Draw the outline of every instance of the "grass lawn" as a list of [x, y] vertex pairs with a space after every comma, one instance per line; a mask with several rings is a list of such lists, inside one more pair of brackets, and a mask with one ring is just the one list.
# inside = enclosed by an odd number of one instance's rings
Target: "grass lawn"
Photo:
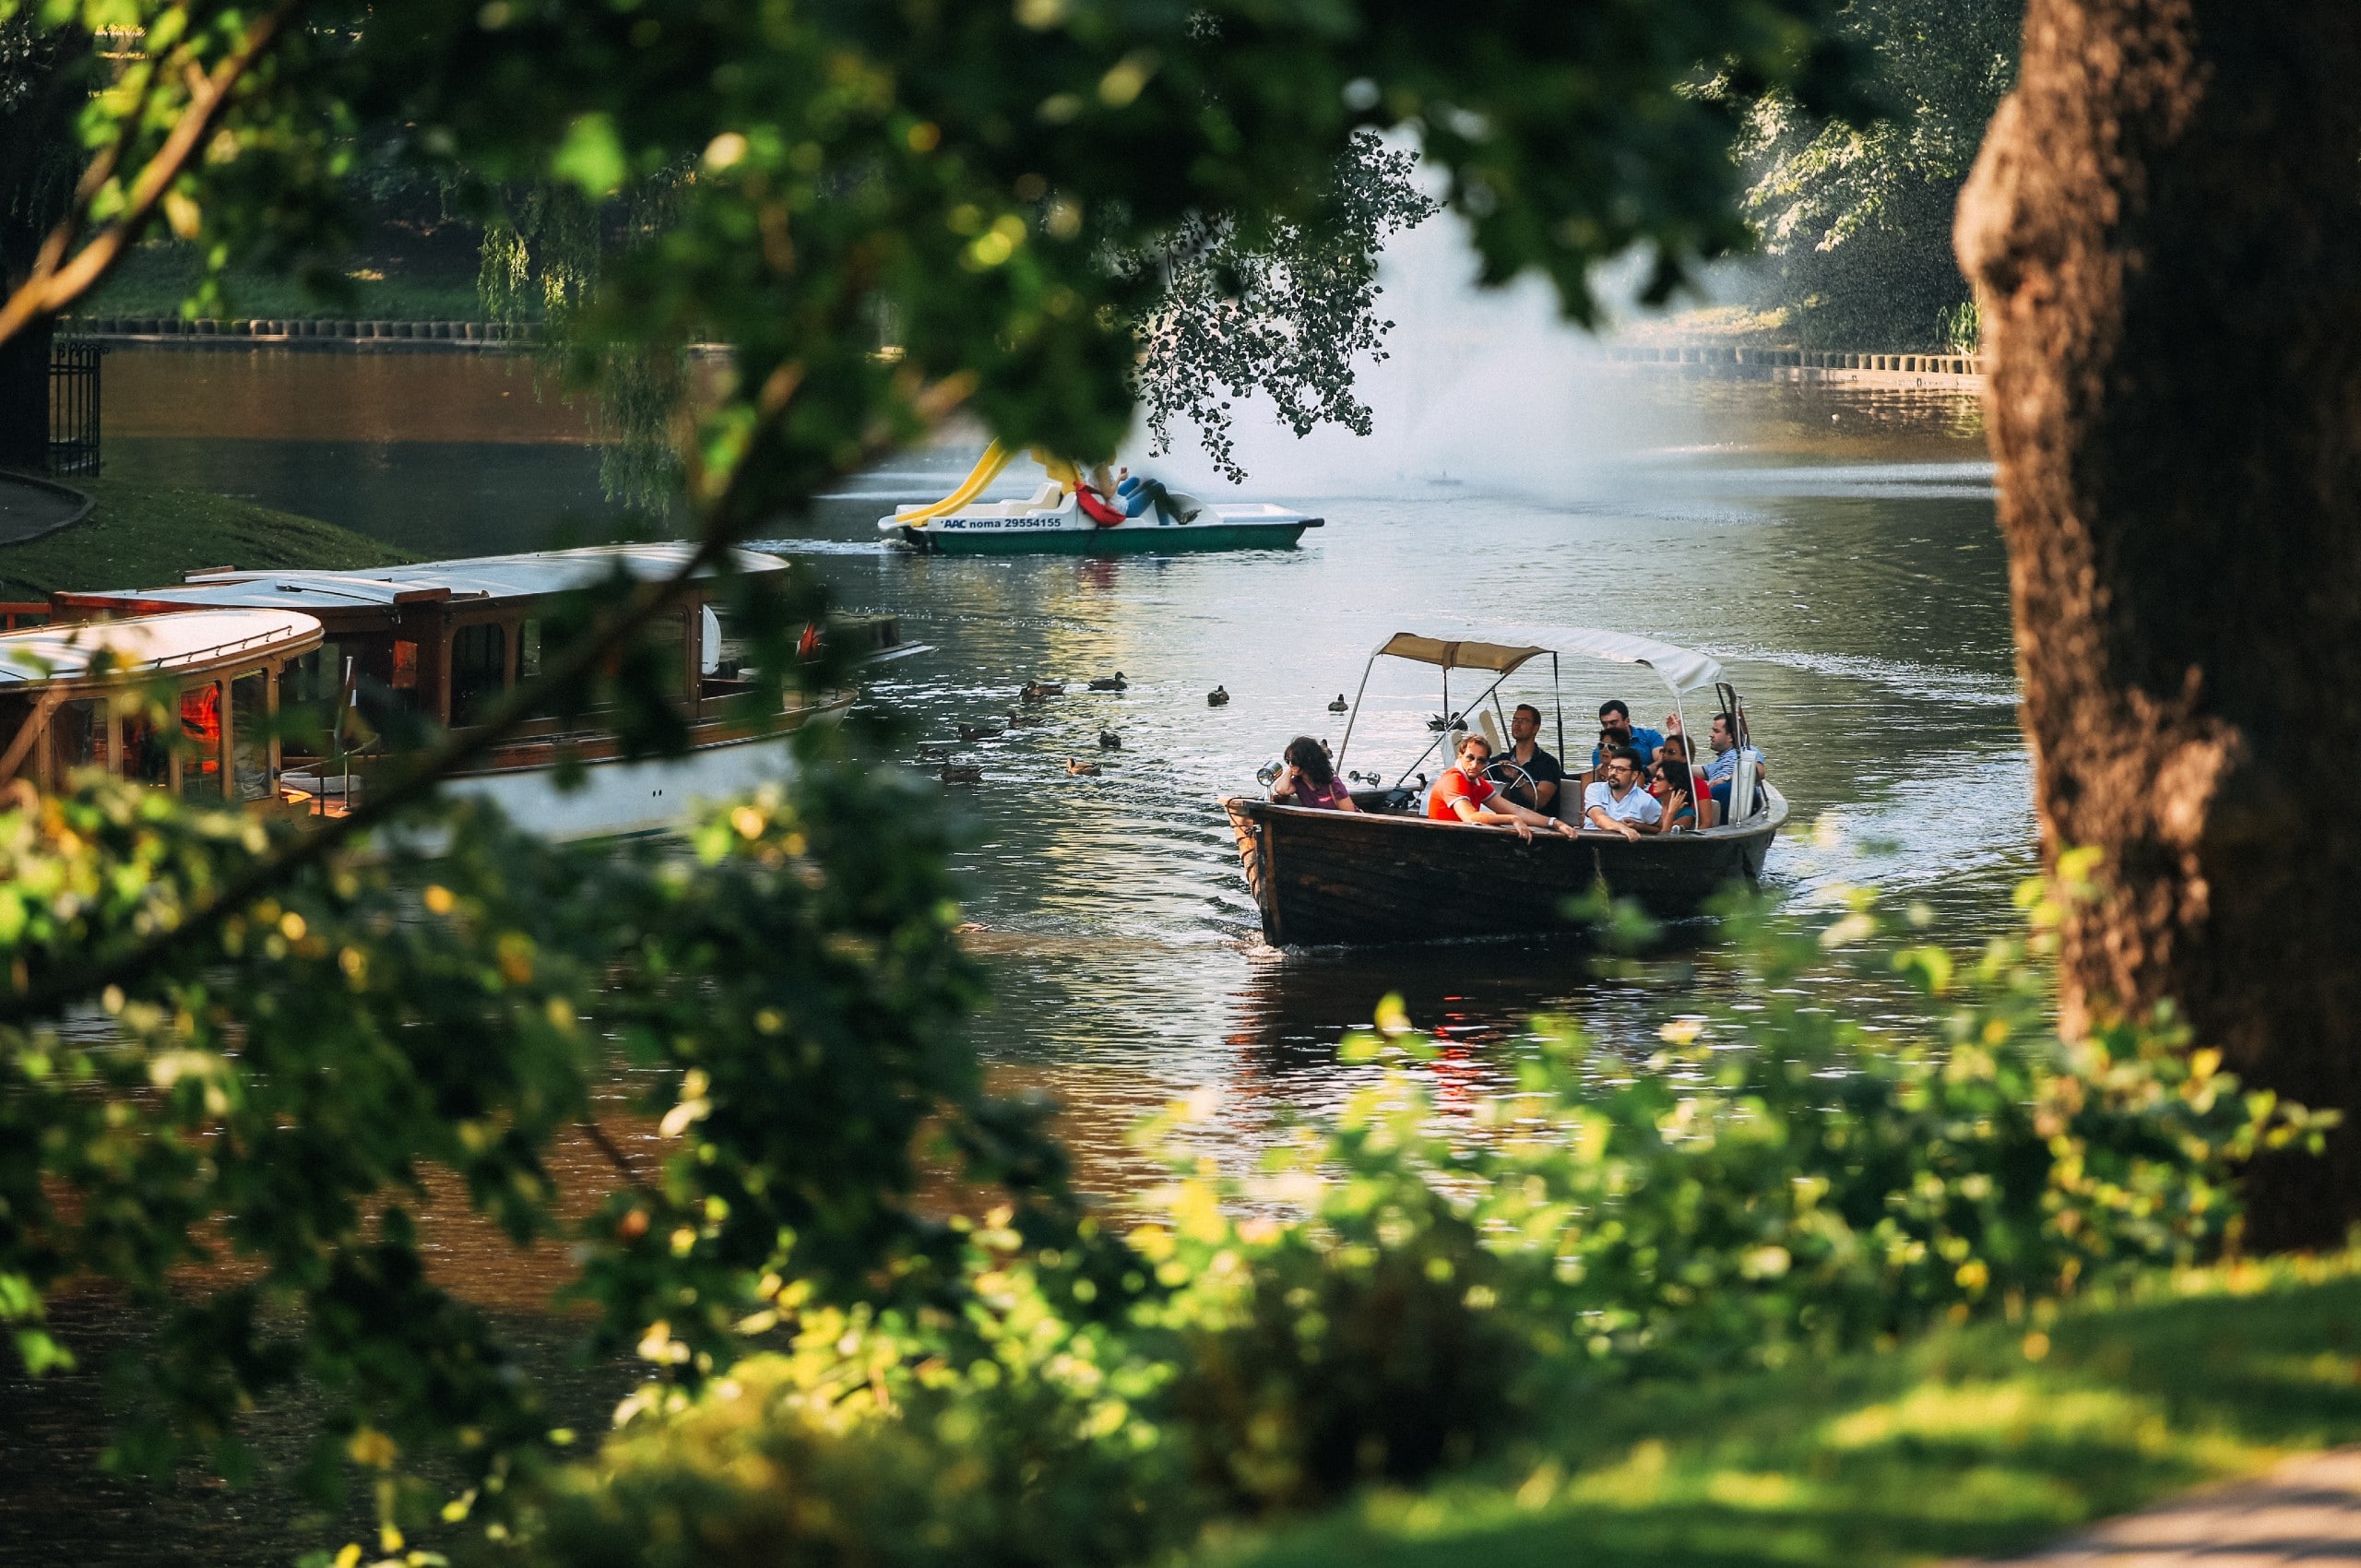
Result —
[[315, 519], [208, 493], [101, 478], [72, 481], [98, 503], [89, 517], [74, 527], [20, 544], [0, 544], [0, 598], [30, 600], [54, 590], [158, 586], [178, 582], [188, 571], [224, 564], [251, 569], [290, 566], [343, 569], [397, 564], [416, 558], [365, 537]]
[[1386, 1494], [1310, 1524], [1232, 1539], [1204, 1553], [1200, 1568], [1457, 1568], [1805, 1566], [1859, 1568], [2013, 1551], [2199, 1484], [2248, 1475], [2288, 1455], [2361, 1439], [2361, 1255], [2194, 1275], [2134, 1303], [2077, 1309], [2051, 1326], [2046, 1344], [2001, 1325], [1939, 1335], [1904, 1349], [1717, 1383], [1638, 1389], [1602, 1402], [1552, 1445], [1495, 1478], [1416, 1495]]
[[[227, 315], [234, 318], [350, 318], [367, 320], [481, 320], [485, 315], [472, 263], [461, 267], [440, 257], [425, 262], [396, 256], [360, 257], [344, 278], [351, 296], [343, 303], [314, 298], [295, 279], [233, 271], [226, 277]], [[161, 242], [136, 248], [93, 297], [77, 309], [79, 316], [172, 316], [204, 277], [203, 259], [195, 245]]]

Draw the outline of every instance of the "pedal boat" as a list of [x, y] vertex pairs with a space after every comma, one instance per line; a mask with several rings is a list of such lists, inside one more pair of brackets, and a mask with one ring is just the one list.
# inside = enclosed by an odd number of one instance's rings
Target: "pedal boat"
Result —
[[[1716, 891], [1759, 880], [1772, 842], [1790, 814], [1785, 796], [1739, 769], [1729, 825], [1630, 838], [1584, 826], [1573, 837], [1536, 832], [1529, 844], [1508, 828], [1429, 819], [1425, 766], [1449, 766], [1437, 749], [1455, 742], [1459, 726], [1442, 729], [1388, 787], [1353, 790], [1357, 813], [1298, 807], [1242, 796], [1223, 800], [1266, 942], [1274, 946], [1379, 944], [1457, 938], [1536, 936], [1574, 930], [1568, 905], [1602, 886], [1615, 898], [1634, 900], [1659, 919], [1693, 916]], [[1499, 690], [1509, 676], [1535, 659], [1549, 659], [1553, 697], [1562, 654], [1647, 668], [1665, 682], [1687, 732], [1684, 696], [1710, 689], [1720, 710], [1739, 716], [1741, 745], [1751, 743], [1743, 705], [1716, 660], [1691, 650], [1621, 633], [1574, 629], [1551, 636], [1555, 647], [1446, 639], [1400, 632], [1372, 653], [1335, 762], [1341, 777], [1375, 660], [1391, 657], [1440, 670], [1445, 722], [1459, 717], [1449, 697], [1453, 670], [1489, 673], [1492, 680], [1467, 707], [1489, 734], [1507, 732]], [[1571, 770], [1560, 795], [1560, 814], [1579, 811], [1580, 787]], [[1561, 703], [1557, 715], [1557, 756], [1567, 759]]]
[[[347, 727], [326, 718], [355, 708], [374, 731], [393, 708], [460, 728], [512, 686], [539, 673], [542, 616], [557, 597], [623, 571], [641, 581], [673, 576], [692, 552], [687, 544], [650, 544], [489, 556], [358, 571], [206, 571], [171, 588], [54, 594], [52, 610], [60, 621], [292, 610], [317, 620], [314, 649], [289, 662], [290, 699], [310, 704], [324, 716], [319, 731], [343, 740]], [[680, 651], [678, 696], [688, 722], [687, 751], [673, 757], [627, 759], [611, 715], [595, 710], [568, 721], [552, 717], [528, 720], [444, 785], [448, 792], [494, 801], [511, 819], [555, 839], [586, 838], [662, 829], [681, 822], [697, 801], [724, 799], [785, 775], [790, 737], [806, 724], [839, 720], [855, 698], [849, 690], [806, 698], [790, 692], [777, 713], [749, 714], [740, 698], [753, 687], [724, 656], [719, 619], [699, 587], [667, 619]], [[279, 783], [287, 800], [320, 814], [342, 814], [395, 758], [365, 745], [288, 757]], [[847, 623], [842, 634], [875, 639], [884, 652], [899, 640], [893, 622]], [[735, 564], [743, 573], [787, 571], [784, 558], [741, 550]], [[576, 788], [559, 789], [557, 769], [579, 764], [584, 774]]]
[[1162, 554], [1188, 552], [1294, 548], [1306, 529], [1324, 526], [1322, 517], [1270, 504], [1209, 504], [1172, 492], [1170, 506], [1151, 506], [1137, 517], [1124, 517], [1086, 493], [1073, 464], [1036, 452], [1049, 477], [1028, 498], [991, 503], [979, 498], [1014, 457], [995, 442], [952, 495], [937, 503], [904, 505], [876, 525], [892, 540], [917, 552], [955, 555], [999, 553]]

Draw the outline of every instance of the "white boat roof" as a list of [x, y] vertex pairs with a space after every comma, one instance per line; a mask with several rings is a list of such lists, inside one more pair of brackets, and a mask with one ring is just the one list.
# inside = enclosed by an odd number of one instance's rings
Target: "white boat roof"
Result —
[[175, 670], [191, 670], [302, 653], [322, 641], [322, 624], [311, 615], [289, 610], [225, 610], [157, 614], [115, 621], [65, 623], [0, 634], [0, 691], [89, 678], [102, 652], [112, 656], [102, 676], [127, 679]]
[[[674, 575], [691, 559], [696, 546], [682, 542], [598, 547], [484, 556], [347, 571], [224, 571], [199, 575], [178, 586], [66, 595], [75, 603], [109, 599], [199, 606], [343, 609], [394, 604], [399, 597], [445, 590], [455, 599], [524, 600], [587, 587], [621, 569], [636, 580], [653, 580]], [[785, 558], [743, 549], [733, 551], [737, 569], [747, 574], [788, 570]], [[706, 565], [695, 575], [712, 576], [715, 569]]]
[[1586, 628], [1564, 628], [1546, 634], [1561, 654], [1581, 654], [1609, 661], [1648, 667], [1677, 695], [1713, 685], [1726, 678], [1724, 669], [1714, 659], [1701, 652], [1631, 634]]
[[1664, 642], [1623, 633], [1588, 628], [1555, 628], [1539, 635], [1544, 640], [1529, 644], [1504, 644], [1468, 639], [1451, 639], [1398, 632], [1376, 651], [1380, 654], [1450, 669], [1471, 668], [1504, 673], [1545, 654], [1579, 655], [1652, 669], [1676, 695], [1714, 684], [1725, 677], [1721, 665], [1710, 656]]

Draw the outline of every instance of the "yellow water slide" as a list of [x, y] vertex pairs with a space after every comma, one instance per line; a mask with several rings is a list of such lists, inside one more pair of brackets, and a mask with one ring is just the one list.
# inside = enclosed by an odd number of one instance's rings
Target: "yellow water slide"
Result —
[[921, 526], [936, 518], [957, 512], [968, 505], [994, 481], [1014, 456], [995, 440], [987, 446], [981, 457], [966, 479], [949, 496], [932, 505], [896, 514], [895, 523], [901, 526]]
[[[940, 502], [895, 514], [894, 526], [923, 526], [931, 521], [958, 512], [975, 502], [1014, 458], [1014, 455], [996, 440], [991, 443], [968, 475], [952, 493]], [[1081, 479], [1075, 464], [1036, 447], [1029, 455], [1065, 493], [1072, 493]]]

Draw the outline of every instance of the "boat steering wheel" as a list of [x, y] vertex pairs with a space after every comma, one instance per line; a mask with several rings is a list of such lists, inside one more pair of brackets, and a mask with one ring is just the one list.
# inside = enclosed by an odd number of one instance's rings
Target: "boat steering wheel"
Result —
[[[1521, 786], [1526, 790], [1533, 802], [1529, 808], [1540, 812], [1538, 783], [1525, 768], [1509, 757], [1503, 756], [1489, 762], [1484, 775], [1493, 781], [1504, 795], [1511, 790]], [[1503, 771], [1516, 775], [1514, 780], [1505, 780], [1497, 776]]]

